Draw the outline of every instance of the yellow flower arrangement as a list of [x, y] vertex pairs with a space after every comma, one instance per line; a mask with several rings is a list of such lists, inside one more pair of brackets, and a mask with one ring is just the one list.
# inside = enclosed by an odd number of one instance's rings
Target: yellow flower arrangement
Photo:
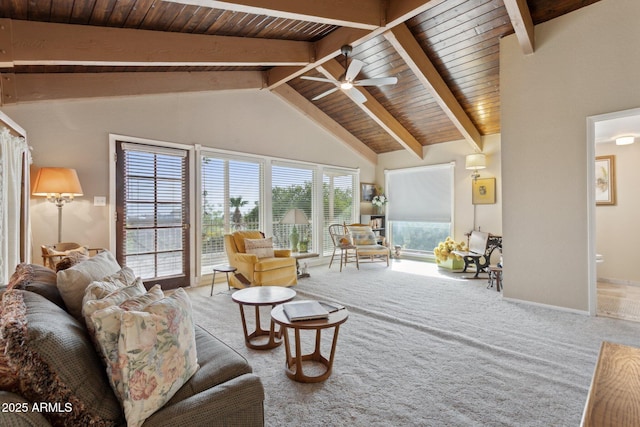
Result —
[[459, 260], [462, 260], [462, 257], [452, 254], [453, 250], [462, 251], [466, 251], [466, 242], [455, 242], [455, 240], [448, 236], [444, 242], [440, 242], [438, 246], [434, 250], [435, 257], [438, 262], [442, 262], [446, 261], [451, 258]]

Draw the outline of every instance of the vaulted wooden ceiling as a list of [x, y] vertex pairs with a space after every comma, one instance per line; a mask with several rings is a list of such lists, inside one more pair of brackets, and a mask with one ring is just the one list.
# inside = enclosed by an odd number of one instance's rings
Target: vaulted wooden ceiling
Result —
[[[524, 55], [536, 54], [533, 26], [588, 5], [599, 0], [313, 0], [245, 0], [233, 1], [187, 0], [2, 0], [0, 7], [0, 105], [51, 100], [177, 92], [241, 89], [271, 90], [374, 164], [378, 154], [404, 149], [421, 158], [424, 146], [465, 138], [475, 151], [482, 151], [482, 136], [500, 133], [499, 38], [515, 32]], [[348, 65], [339, 51], [344, 44], [353, 46], [351, 57], [365, 62], [358, 79], [395, 76], [400, 80], [396, 85], [341, 90], [315, 101], [311, 99], [331, 88], [331, 84], [300, 79], [301, 75], [339, 79]], [[362, 104], [354, 101], [350, 93], [358, 89], [368, 100]]]

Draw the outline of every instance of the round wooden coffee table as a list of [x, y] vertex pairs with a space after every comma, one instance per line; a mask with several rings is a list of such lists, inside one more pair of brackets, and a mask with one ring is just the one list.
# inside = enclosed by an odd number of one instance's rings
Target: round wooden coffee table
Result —
[[[245, 338], [245, 343], [247, 347], [260, 350], [273, 348], [281, 345], [281, 330], [275, 332], [275, 325], [273, 320], [270, 321], [270, 326], [269, 330], [262, 330], [260, 316], [260, 307], [270, 305], [274, 307], [279, 304], [292, 300], [296, 295], [295, 291], [286, 287], [274, 286], [260, 286], [242, 289], [237, 291], [232, 294], [232, 298], [239, 306]], [[255, 330], [249, 334], [245, 315], [244, 306], [255, 306]], [[259, 338], [265, 336], [269, 337], [266, 343], [258, 343]]]
[[[281, 331], [284, 336], [286, 357], [285, 370], [288, 377], [298, 382], [311, 383], [320, 382], [325, 380], [331, 375], [340, 325], [344, 323], [347, 319], [349, 314], [347, 308], [330, 313], [328, 319], [290, 322], [283, 310], [283, 305], [278, 305], [271, 312], [271, 317], [275, 322], [281, 326]], [[314, 353], [302, 354], [300, 335], [300, 330], [316, 330]], [[321, 330], [330, 328], [334, 328], [332, 343], [328, 359], [321, 354]], [[308, 361], [317, 362], [325, 366], [325, 370], [321, 374], [313, 376], [305, 374], [303, 370], [303, 363]], [[293, 329], [295, 338], [295, 354], [292, 354], [292, 347], [290, 342], [288, 329]]]

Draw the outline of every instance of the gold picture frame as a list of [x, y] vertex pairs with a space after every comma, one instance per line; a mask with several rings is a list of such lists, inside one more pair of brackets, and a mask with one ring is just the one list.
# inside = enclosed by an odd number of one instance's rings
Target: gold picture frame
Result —
[[615, 155], [606, 155], [604, 156], [597, 156], [595, 159], [595, 195], [596, 205], [616, 205], [616, 182], [615, 159]]
[[484, 178], [482, 179], [476, 179], [472, 181], [472, 204], [476, 205], [481, 204], [496, 204], [496, 178]]

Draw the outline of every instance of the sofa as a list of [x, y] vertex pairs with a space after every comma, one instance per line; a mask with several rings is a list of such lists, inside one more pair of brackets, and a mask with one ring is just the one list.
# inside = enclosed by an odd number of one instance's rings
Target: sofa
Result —
[[[148, 426], [262, 426], [264, 422], [264, 391], [260, 379], [254, 374], [246, 359], [201, 327], [187, 323], [197, 360], [194, 370], [172, 393], [165, 396], [168, 401], [138, 422], [129, 422], [129, 412], [125, 413], [122, 396], [116, 392], [102, 353], [88, 329], [86, 321], [71, 314], [67, 307], [68, 295], [60, 291], [58, 284], [61, 273], [36, 264], [19, 264], [8, 285], [0, 289], [0, 426], [63, 426], [80, 425], [113, 426], [137, 425]], [[161, 296], [159, 302], [178, 295], [191, 306], [185, 291], [181, 289], [170, 295]], [[150, 390], [150, 380], [136, 392], [143, 394]], [[131, 398], [136, 391], [129, 383], [127, 397]], [[100, 282], [93, 281], [85, 290], [85, 298], [89, 288]], [[151, 315], [133, 310], [126, 313]], [[124, 276], [124, 270], [110, 274]], [[144, 309], [159, 304], [155, 302], [147, 305]], [[169, 361], [179, 360], [173, 354]], [[153, 317], [143, 317], [147, 323]], [[70, 269], [82, 266], [83, 261]], [[113, 256], [107, 252], [102, 258]], [[158, 287], [154, 292], [162, 294]]]
[[290, 249], [273, 249], [272, 237], [266, 239], [262, 232], [256, 230], [235, 231], [224, 236], [224, 243], [229, 263], [233, 267], [237, 268], [237, 272], [229, 278], [230, 286], [241, 289], [250, 286], [292, 286], [297, 284], [297, 276], [296, 259], [292, 257]]

